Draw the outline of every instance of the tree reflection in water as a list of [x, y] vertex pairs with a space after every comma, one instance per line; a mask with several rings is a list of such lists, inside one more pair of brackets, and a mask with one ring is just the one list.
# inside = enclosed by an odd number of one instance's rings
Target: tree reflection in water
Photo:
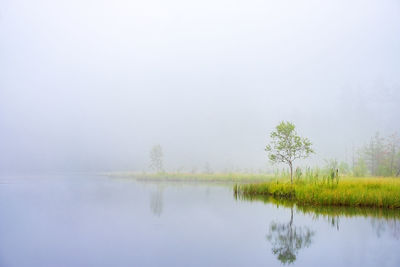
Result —
[[163, 200], [162, 189], [158, 187], [156, 191], [151, 193], [150, 198], [150, 208], [153, 214], [159, 217], [161, 216], [163, 209]]
[[341, 218], [350, 218], [357, 217], [370, 218], [372, 226], [375, 230], [378, 237], [386, 233], [396, 240], [400, 240], [400, 212], [396, 209], [388, 209], [336, 206], [302, 206], [297, 205], [295, 206], [293, 202], [280, 199], [276, 199], [272, 197], [245, 195], [235, 193], [235, 198], [240, 200], [251, 201], [260, 201], [278, 206], [283, 206], [287, 208], [291, 208], [291, 217], [290, 222], [285, 224], [272, 222], [266, 239], [272, 243], [272, 251], [282, 263], [293, 263], [296, 259], [296, 255], [300, 249], [307, 247], [311, 244], [314, 232], [305, 227], [297, 227], [293, 226], [293, 208], [295, 207], [297, 212], [310, 216], [315, 220], [324, 220], [339, 231], [339, 226]]
[[291, 218], [289, 223], [282, 223], [272, 222], [270, 225], [269, 232], [267, 236], [267, 240], [271, 243], [272, 247], [272, 251], [274, 255], [277, 255], [278, 260], [284, 264], [288, 264], [293, 263], [296, 259], [298, 252], [303, 248], [310, 246], [314, 232], [307, 227], [297, 227], [293, 225], [293, 208], [291, 208]]

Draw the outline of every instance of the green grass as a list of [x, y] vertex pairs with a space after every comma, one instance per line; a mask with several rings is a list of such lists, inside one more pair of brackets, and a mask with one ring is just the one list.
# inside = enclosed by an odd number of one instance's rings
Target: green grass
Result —
[[366, 178], [344, 177], [337, 177], [332, 179], [327, 176], [316, 173], [305, 174], [303, 178], [297, 178], [293, 184], [286, 178], [278, 178], [278, 175], [260, 174], [228, 173], [215, 173], [211, 174], [201, 173], [138, 173], [126, 172], [124, 173], [108, 173], [107, 175], [116, 177], [127, 178], [132, 178], [140, 181], [165, 182], [202, 182], [235, 183], [234, 189], [235, 193], [241, 195], [249, 197], [264, 196], [271, 196], [277, 199], [281, 199], [289, 200], [295, 203], [299, 206], [336, 206], [359, 207], [372, 207], [396, 209], [400, 209], [400, 178], [392, 178], [372, 177]]
[[396, 178], [352, 178], [343, 178], [339, 181], [319, 180], [298, 180], [292, 184], [288, 181], [284, 180], [278, 180], [261, 183], [237, 185], [234, 188], [236, 194], [251, 196], [272, 196], [279, 199], [285, 199], [293, 201], [298, 205], [303, 206], [338, 206], [361, 207], [374, 207], [396, 209], [400, 209], [400, 179]]

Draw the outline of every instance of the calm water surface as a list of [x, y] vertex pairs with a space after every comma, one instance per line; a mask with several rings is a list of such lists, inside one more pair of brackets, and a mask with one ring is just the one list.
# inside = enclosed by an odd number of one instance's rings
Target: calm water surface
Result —
[[0, 267], [21, 267], [122, 266], [279, 266], [283, 265], [302, 266], [400, 266], [400, 211], [388, 213], [353, 211], [303, 211], [295, 207], [285, 206], [267, 202], [236, 199], [231, 186], [207, 184], [158, 183], [146, 183], [129, 180], [90, 175], [48, 175], [44, 176], [1, 176], [0, 181]]

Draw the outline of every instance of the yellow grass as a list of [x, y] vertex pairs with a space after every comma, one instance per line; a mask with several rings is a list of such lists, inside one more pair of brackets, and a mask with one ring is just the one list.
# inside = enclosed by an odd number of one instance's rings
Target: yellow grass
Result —
[[383, 178], [379, 177], [369, 178], [354, 178], [348, 177], [342, 178], [339, 182], [333, 181], [297, 181], [293, 184], [285, 180], [278, 180], [261, 183], [241, 185], [235, 186], [235, 192], [239, 194], [248, 195], [269, 195], [278, 198], [292, 199], [298, 204], [302, 205], [325, 206], [341, 206], [364, 207], [376, 207], [396, 209], [400, 207], [400, 178]]

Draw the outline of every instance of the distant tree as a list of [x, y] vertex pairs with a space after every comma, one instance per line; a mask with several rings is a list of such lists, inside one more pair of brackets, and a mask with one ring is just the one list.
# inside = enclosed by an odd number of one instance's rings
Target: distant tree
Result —
[[150, 202], [150, 208], [153, 214], [159, 217], [161, 216], [163, 209], [163, 192], [161, 187], [157, 187], [157, 189], [155, 192], [151, 193]]
[[307, 138], [303, 138], [297, 135], [297, 133], [295, 130], [295, 125], [289, 122], [284, 122], [282, 121], [270, 135], [272, 141], [265, 148], [269, 156], [270, 161], [274, 163], [284, 163], [288, 164], [290, 169], [290, 173], [291, 183], [293, 183], [293, 163], [296, 159], [307, 158], [311, 153], [315, 153], [311, 147], [311, 142]]
[[369, 143], [364, 149], [365, 158], [367, 166], [371, 175], [375, 176], [380, 175], [384, 175], [385, 169], [384, 171], [385, 157], [385, 144], [384, 146], [385, 139], [380, 136], [378, 132], [377, 132], [373, 138], [372, 137]]
[[161, 145], [155, 145], [150, 152], [150, 169], [154, 170], [154, 171], [159, 173], [163, 172], [163, 154]]
[[365, 163], [366, 170], [370, 175], [375, 176], [398, 176], [400, 173], [400, 139], [397, 134], [393, 134], [385, 138], [380, 136], [377, 132], [374, 137], [371, 138], [369, 143], [360, 149], [359, 162], [360, 162], [359, 166], [354, 165], [354, 169], [360, 169]]
[[400, 172], [400, 144], [400, 140], [399, 136], [395, 133], [395, 134], [390, 135], [387, 140], [387, 144], [388, 166], [390, 176], [398, 176]]
[[355, 164], [353, 170], [353, 175], [357, 177], [362, 177], [366, 175], [367, 173], [367, 166], [363, 158], [359, 158]]
[[400, 174], [400, 150], [397, 154], [397, 159], [396, 163], [397, 167], [396, 166], [397, 171], [394, 173], [396, 173], [395, 176], [399, 176]]

